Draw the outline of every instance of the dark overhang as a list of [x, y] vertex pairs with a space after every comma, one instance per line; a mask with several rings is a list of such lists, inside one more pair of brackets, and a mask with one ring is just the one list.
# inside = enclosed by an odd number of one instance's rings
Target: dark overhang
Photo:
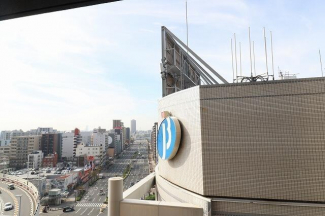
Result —
[[70, 9], [81, 7], [94, 5], [103, 3], [107, 3], [114, 2], [120, 0], [0, 0], [0, 21], [22, 17], [52, 12]]

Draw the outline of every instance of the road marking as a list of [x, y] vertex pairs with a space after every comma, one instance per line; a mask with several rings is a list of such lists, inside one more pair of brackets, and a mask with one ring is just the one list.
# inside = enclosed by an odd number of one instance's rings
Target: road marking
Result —
[[83, 215], [88, 209], [87, 207], [80, 215]]
[[[1, 190], [7, 192], [9, 196], [13, 199], [14, 203], [14, 215], [15, 216], [15, 215], [18, 216], [19, 207], [18, 200], [13, 194], [14, 193], [12, 193], [8, 190], [4, 188], [0, 187]], [[6, 182], [5, 184], [7, 184]]]
[[90, 207], [95, 208], [99, 208], [104, 204], [102, 203], [79, 203], [75, 206], [78, 207], [88, 207], [86, 208]]
[[2, 198], [0, 196], [0, 214], [3, 215], [4, 215], [4, 208], [3, 210], [4, 203]]
[[81, 209], [82, 208], [78, 209], [79, 210], [74, 213], [77, 214]]
[[87, 214], [90, 215], [91, 213], [94, 209], [93, 207], [92, 210]]

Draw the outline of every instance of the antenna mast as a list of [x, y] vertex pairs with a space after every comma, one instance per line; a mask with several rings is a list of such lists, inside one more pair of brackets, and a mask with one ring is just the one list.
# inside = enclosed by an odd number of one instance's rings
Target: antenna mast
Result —
[[321, 52], [319, 48], [320, 63], [321, 67], [322, 76], [323, 78], [323, 70], [322, 63]]
[[240, 69], [240, 74], [238, 75], [242, 76], [242, 71], [241, 58], [241, 44], [239, 41], [239, 55]]
[[256, 71], [255, 58], [255, 53], [254, 48], [255, 50], [254, 45], [254, 40], [253, 42], [253, 53], [254, 67], [254, 76], [256, 76]]
[[251, 43], [250, 30], [250, 26], [249, 29], [249, 39], [250, 53], [250, 61], [251, 73], [251, 77], [253, 77], [252, 62], [252, 58], [251, 47]]
[[235, 50], [235, 55], [236, 69], [236, 80], [238, 84], [237, 73], [237, 59], [236, 46], [236, 35], [234, 32], [234, 36]]
[[232, 37], [231, 39], [231, 50], [232, 60], [232, 64], [233, 78], [233, 84], [235, 81], [235, 74], [234, 69], [233, 56], [233, 48]]
[[[187, 0], [186, 1], [186, 21], [187, 35], [187, 46], [188, 48], [188, 21], [187, 8]], [[188, 49], [187, 48], [187, 53], [188, 53]]]
[[272, 31], [270, 31], [271, 41], [271, 46], [272, 60], [272, 65], [273, 77], [273, 81], [274, 79], [274, 74], [275, 76], [274, 71], [274, 67], [273, 52], [273, 44]]
[[266, 63], [266, 67], [267, 79], [269, 75], [268, 72], [268, 68], [267, 53], [267, 48], [266, 41], [265, 30], [265, 26], [264, 29], [264, 37], [265, 49]]

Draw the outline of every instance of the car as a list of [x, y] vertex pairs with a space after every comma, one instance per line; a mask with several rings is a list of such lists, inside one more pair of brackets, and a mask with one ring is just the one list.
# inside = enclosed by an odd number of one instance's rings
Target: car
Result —
[[33, 171], [32, 170], [31, 175], [35, 175], [35, 172]]
[[5, 211], [8, 211], [13, 209], [14, 207], [10, 202], [6, 202], [8, 203], [5, 203], [4, 208]]
[[49, 169], [45, 171], [47, 172], [45, 173], [51, 173], [51, 170]]
[[53, 174], [61, 174], [61, 171], [57, 171]]
[[15, 188], [13, 184], [8, 184], [8, 189], [12, 190], [16, 189]]
[[69, 212], [74, 211], [74, 207], [68, 206], [67, 206], [63, 208], [63, 212]]

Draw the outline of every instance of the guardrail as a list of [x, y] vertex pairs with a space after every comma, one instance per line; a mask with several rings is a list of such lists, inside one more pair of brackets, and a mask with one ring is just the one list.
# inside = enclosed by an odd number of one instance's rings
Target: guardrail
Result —
[[38, 190], [35, 185], [27, 180], [23, 179], [19, 177], [0, 173], [0, 180], [6, 182], [14, 184], [19, 186], [27, 191], [31, 196], [34, 201], [35, 207], [34, 216], [39, 215], [40, 205], [39, 194]]

